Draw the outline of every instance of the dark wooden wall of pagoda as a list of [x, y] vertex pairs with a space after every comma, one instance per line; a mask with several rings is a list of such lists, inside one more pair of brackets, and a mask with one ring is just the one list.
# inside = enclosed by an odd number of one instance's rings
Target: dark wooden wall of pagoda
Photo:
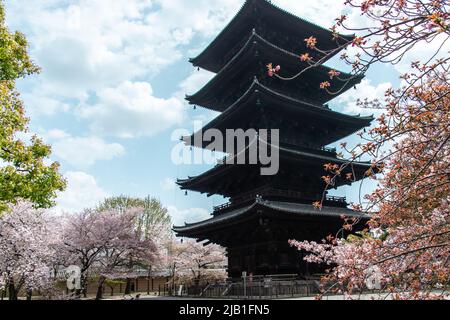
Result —
[[226, 246], [228, 251], [229, 266], [228, 271], [231, 278], [241, 277], [243, 271], [255, 275], [298, 274], [306, 278], [325, 272], [328, 266], [322, 265], [309, 264], [302, 259], [307, 253], [299, 251], [288, 244], [288, 240], [299, 239], [306, 239], [319, 242], [330, 234], [334, 235], [342, 226], [340, 219], [312, 219], [303, 221], [290, 219], [286, 216], [282, 217], [276, 217], [276, 213], [270, 210], [259, 210], [252, 218], [244, 223], [230, 227], [227, 231], [207, 235], [208, 239]]
[[[205, 221], [173, 228], [178, 235], [218, 244], [227, 248], [229, 263], [228, 272], [231, 277], [240, 277], [244, 271], [254, 275], [297, 274], [305, 277], [324, 272], [327, 267], [308, 264], [303, 259], [305, 254], [289, 246], [288, 240], [299, 240], [320, 241], [330, 235], [335, 235], [342, 227], [341, 213], [356, 214], [347, 208], [345, 199], [327, 198], [324, 203], [326, 210], [318, 213], [311, 204], [323, 198], [325, 186], [321, 177], [325, 174], [324, 167], [326, 163], [345, 163], [343, 159], [338, 159], [336, 151], [325, 147], [369, 125], [372, 119], [334, 112], [325, 104], [336, 96], [321, 89], [320, 83], [329, 79], [330, 67], [320, 66], [307, 70], [293, 81], [284, 81], [267, 75], [266, 64], [270, 62], [284, 64], [282, 72], [293, 74], [309, 66], [300, 60], [298, 55], [307, 52], [316, 59], [319, 53], [306, 47], [305, 39], [311, 36], [317, 37], [323, 51], [338, 48], [335, 37], [330, 31], [296, 17], [264, 0], [248, 0], [232, 21], [202, 53], [190, 61], [195, 65], [218, 74], [196, 94], [186, 97], [190, 104], [221, 112], [219, 116], [202, 129], [215, 129], [224, 134], [227, 129], [280, 129], [280, 170], [275, 176], [262, 176], [260, 170], [262, 165], [219, 164], [201, 175], [177, 181], [182, 189], [195, 191], [209, 196], [220, 195], [229, 198], [230, 202], [214, 209], [213, 217]], [[351, 173], [356, 180], [362, 179], [370, 164], [355, 162], [344, 170], [343, 175]], [[333, 83], [330, 89], [342, 93], [348, 90], [361, 81], [362, 77], [340, 82], [340, 87]], [[203, 140], [198, 146], [193, 138], [189, 138], [185, 142], [192, 146], [207, 148]], [[349, 184], [348, 179], [336, 179], [335, 188]], [[339, 41], [351, 41], [351, 37], [338, 35]], [[356, 230], [364, 227], [364, 217]], [[348, 76], [343, 71], [340, 76]], [[226, 150], [226, 142], [222, 149]]]

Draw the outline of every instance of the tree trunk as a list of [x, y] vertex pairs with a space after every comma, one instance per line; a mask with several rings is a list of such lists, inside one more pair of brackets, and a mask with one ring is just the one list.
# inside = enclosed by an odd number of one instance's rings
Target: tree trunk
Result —
[[8, 290], [9, 300], [13, 301], [18, 300], [18, 294], [13, 281], [8, 286]]
[[131, 294], [131, 279], [126, 279], [125, 295], [127, 295]]
[[28, 289], [27, 292], [27, 301], [31, 301], [32, 299], [32, 289]]
[[[126, 279], [125, 295], [126, 294], [131, 294], [131, 281], [133, 280], [129, 279]], [[130, 258], [128, 264], [128, 268], [132, 271], [133, 266], [133, 262], [132, 258]]]
[[[147, 283], [147, 295], [150, 295], [150, 282], [151, 276], [152, 266], [149, 266], [148, 272]], [[151, 286], [153, 287], [153, 285]], [[151, 289], [153, 290], [153, 288]]]
[[103, 276], [102, 276], [99, 278], [97, 292], [96, 296], [96, 300], [100, 300], [103, 299], [103, 287], [106, 280], [107, 279]]
[[194, 280], [195, 293], [196, 295], [200, 295], [201, 292], [200, 287], [200, 275], [198, 275]]
[[88, 297], [87, 296], [87, 293], [88, 279], [87, 275], [82, 273], [82, 275], [80, 281], [81, 287], [81, 291], [79, 290], [78, 289], [76, 294], [78, 298], [82, 293], [84, 298]]

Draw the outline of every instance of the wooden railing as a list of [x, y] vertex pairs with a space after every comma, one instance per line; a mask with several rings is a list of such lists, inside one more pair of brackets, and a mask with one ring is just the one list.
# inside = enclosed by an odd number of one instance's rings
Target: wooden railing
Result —
[[[290, 145], [295, 148], [300, 148], [308, 152], [315, 151], [319, 151], [328, 153], [332, 154], [327, 156], [336, 156], [337, 152], [337, 148], [324, 147], [320, 147], [308, 146], [299, 144], [298, 145], [296, 141], [295, 143], [291, 143], [286, 145]], [[221, 158], [217, 160], [217, 162], [216, 166], [221, 166], [219, 165], [227, 164], [227, 160], [233, 156], [229, 155]]]
[[287, 275], [285, 276], [269, 276], [261, 277], [257, 276], [238, 279], [231, 279], [225, 282], [203, 285], [192, 285], [174, 286], [168, 285], [159, 288], [159, 295], [172, 295], [188, 297], [215, 298], [252, 299], [266, 299], [296, 297], [307, 297], [316, 296], [320, 291], [317, 281], [300, 279], [297, 275]]
[[[265, 187], [267, 188], [261, 188], [248, 193], [241, 196], [239, 200], [226, 203], [219, 206], [214, 207], [214, 214], [221, 214], [233, 209], [238, 208], [242, 206], [247, 203], [250, 203], [259, 197], [264, 200], [267, 197], [282, 197], [300, 200], [305, 200], [305, 193], [291, 190], [272, 189]], [[341, 206], [347, 206], [346, 197], [327, 196], [324, 203], [331, 204], [338, 204]]]

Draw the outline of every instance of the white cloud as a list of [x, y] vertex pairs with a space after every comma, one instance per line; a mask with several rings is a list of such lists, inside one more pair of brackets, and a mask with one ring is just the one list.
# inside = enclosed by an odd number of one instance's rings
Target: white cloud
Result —
[[67, 103], [49, 96], [45, 95], [45, 93], [37, 91], [33, 91], [31, 92], [27, 92], [21, 96], [24, 102], [27, 109], [27, 116], [30, 116], [32, 118], [40, 116], [49, 116], [57, 113], [66, 112], [70, 110], [70, 105]]
[[160, 11], [152, 16], [152, 21], [164, 28], [173, 28], [174, 24], [180, 28], [189, 28], [194, 32], [204, 37], [214, 36], [232, 18], [243, 4], [243, 0], [218, 0], [214, 1], [204, 0], [194, 0], [190, 1], [180, 0], [157, 0], [156, 2], [160, 7]]
[[57, 205], [56, 210], [71, 212], [75, 212], [98, 205], [102, 200], [108, 197], [108, 193], [101, 188], [97, 183], [94, 177], [84, 172], [68, 172], [64, 175], [68, 183], [66, 190], [60, 194], [57, 200]]
[[397, 71], [401, 74], [411, 72], [411, 63], [415, 61], [419, 61], [423, 63], [427, 62], [429, 60], [434, 61], [438, 59], [444, 59], [448, 57], [450, 50], [450, 41], [447, 34], [442, 34], [435, 38], [432, 42], [428, 43], [424, 41], [418, 43], [407, 53], [405, 55], [401, 61], [394, 66]]
[[[184, 99], [186, 95], [190, 95], [194, 94], [198, 91], [211, 80], [214, 76], [214, 74], [208, 71], [202, 69], [198, 71], [196, 70], [179, 84], [179, 90], [173, 95], [180, 99]], [[195, 112], [189, 114], [190, 118], [189, 121], [185, 121], [184, 124], [191, 122], [193, 125], [193, 121], [201, 121], [205, 125], [213, 119], [218, 116], [218, 112], [212, 111], [213, 110], [202, 109], [202, 112]], [[188, 131], [192, 131], [192, 128], [188, 128], [187, 127]]]
[[193, 208], [181, 210], [174, 206], [168, 206], [167, 209], [172, 218], [173, 224], [176, 226], [182, 226], [186, 223], [193, 223], [202, 221], [211, 218], [210, 214], [207, 210], [200, 208]]
[[334, 24], [334, 20], [338, 17], [345, 8], [344, 4], [344, 0], [332, 0], [334, 1], [326, 0], [304, 1], [280, 0], [273, 0], [272, 3], [282, 8], [309, 21], [319, 25], [325, 28], [330, 28]]
[[388, 83], [382, 83], [378, 85], [372, 85], [371, 80], [365, 79], [358, 85], [357, 85], [356, 89], [352, 89], [343, 94], [336, 99], [336, 102], [340, 104], [343, 108], [344, 112], [352, 114], [371, 115], [377, 113], [377, 110], [369, 109], [364, 109], [360, 107], [357, 103], [358, 99], [364, 101], [365, 99], [372, 100], [378, 99], [380, 102], [384, 101], [385, 93], [388, 89], [392, 87], [392, 84]]
[[92, 106], [88, 105], [84, 105], [81, 109], [80, 116], [90, 121], [90, 126], [92, 131], [98, 134], [115, 136], [123, 138], [134, 138], [144, 136], [152, 136], [177, 124], [181, 124], [185, 116], [185, 109], [180, 100], [175, 98], [163, 99], [154, 97], [151, 85], [145, 82], [132, 82], [126, 81], [114, 88], [109, 88], [103, 89], [98, 92], [98, 102]]
[[86, 100], [92, 92], [117, 85], [123, 81], [150, 78], [158, 73], [165, 67], [181, 59], [186, 51], [185, 47], [195, 36], [204, 37], [215, 35], [234, 14], [241, 4], [241, 0], [224, 0], [211, 2], [207, 0], [184, 1], [180, 0], [163, 1], [139, 0], [87, 0], [59, 1], [55, 0], [39, 1], [18, 0], [8, 2], [8, 23], [26, 33], [32, 46], [32, 54], [43, 69], [42, 80], [34, 85], [41, 87], [38, 91], [53, 96]]
[[214, 73], [201, 69], [198, 71], [194, 71], [193, 73], [180, 83], [179, 87], [180, 89], [179, 95], [183, 98], [185, 94], [191, 95], [195, 93], [199, 90], [206, 84], [214, 77]]
[[86, 137], [75, 137], [61, 130], [54, 129], [44, 135], [47, 140], [51, 143], [52, 147], [53, 155], [74, 167], [83, 169], [93, 165], [98, 161], [105, 160], [110, 160], [125, 154], [125, 150], [123, 146], [117, 143], [107, 143], [102, 139], [94, 136]]
[[[194, 0], [190, 1], [180, 0], [113, 0], [79, 0], [69, 1], [55, 0], [39, 1], [17, 0], [8, 2], [8, 23], [14, 28], [19, 28], [26, 33], [32, 46], [32, 54], [43, 68], [38, 91], [50, 95], [85, 100], [94, 91], [107, 87], [115, 86], [123, 81], [140, 79], [153, 76], [169, 65], [181, 59], [188, 50], [187, 46], [194, 38], [206, 41], [218, 34], [237, 12], [243, 4], [243, 0]], [[274, 3], [305, 18], [329, 27], [337, 14], [341, 11], [343, 1], [317, 1], [303, 2], [283, 0], [278, 0]]]
[[69, 97], [82, 98], [91, 91], [139, 76], [156, 72], [168, 64], [179, 59], [181, 55], [176, 48], [181, 40], [175, 26], [172, 30], [163, 30], [159, 27], [145, 22], [146, 14], [153, 6], [151, 1], [107, 0], [99, 0], [93, 1], [81, 0], [68, 3], [60, 1], [51, 5], [47, 2], [16, 1], [10, 5], [11, 10], [20, 10], [21, 14], [17, 17], [19, 25], [29, 30], [33, 51], [44, 72], [42, 76], [46, 81], [46, 89]]
[[[150, 136], [179, 122], [182, 116], [179, 103], [172, 99], [165, 100], [154, 98], [150, 95], [123, 103], [123, 89], [128, 83], [136, 89], [144, 80], [149, 81], [166, 67], [186, 57], [192, 48], [193, 40], [203, 43], [201, 50], [235, 15], [244, 2], [243, 0], [190, 0], [164, 0], [79, 0], [69, 1], [57, 0], [37, 1], [17, 0], [8, 2], [8, 24], [25, 32], [31, 45], [33, 56], [44, 72], [36, 78], [27, 80], [30, 88], [23, 93], [32, 115], [51, 115], [66, 110], [79, 111], [74, 106], [83, 105], [83, 116], [90, 118], [91, 128], [97, 133], [126, 137]], [[334, 17], [341, 9], [342, 1], [315, 1], [305, 2], [278, 0], [274, 3], [307, 19], [330, 27]], [[179, 89], [173, 96], [181, 100], [185, 93], [194, 93], [213, 76], [204, 71], [193, 74], [180, 84]], [[141, 103], [146, 99], [150, 106], [146, 111], [140, 106], [131, 106], [133, 102]], [[162, 108], [171, 106], [175, 109], [171, 111]], [[105, 102], [112, 102], [112, 107], [106, 106]], [[124, 111], [131, 113], [124, 117]], [[101, 100], [96, 104], [96, 96]]]
[[165, 178], [160, 184], [161, 188], [165, 191], [172, 191], [177, 189], [177, 186], [175, 180], [171, 178]]

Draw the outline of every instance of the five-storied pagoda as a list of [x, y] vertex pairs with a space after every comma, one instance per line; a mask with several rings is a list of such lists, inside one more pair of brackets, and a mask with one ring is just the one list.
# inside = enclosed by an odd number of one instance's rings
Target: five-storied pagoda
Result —
[[[336, 150], [327, 146], [370, 125], [373, 118], [346, 115], [331, 110], [326, 103], [336, 96], [320, 88], [320, 84], [328, 79], [331, 69], [323, 65], [308, 70], [294, 80], [284, 81], [267, 75], [266, 65], [271, 62], [281, 65], [285, 74], [292, 75], [307, 67], [307, 63], [301, 61], [299, 55], [307, 52], [316, 60], [320, 57], [318, 52], [307, 47], [305, 39], [312, 36], [316, 38], [321, 49], [330, 52], [344, 42], [353, 40], [353, 36], [339, 35], [338, 39], [334, 38], [332, 32], [293, 15], [264, 0], [247, 0], [241, 9], [228, 25], [199, 56], [191, 60], [193, 65], [216, 73], [215, 77], [199, 91], [186, 99], [192, 104], [220, 112], [219, 116], [208, 124], [204, 129], [217, 129], [224, 133], [228, 129], [280, 129], [279, 145], [280, 167], [278, 174], [270, 176], [261, 175], [261, 165], [221, 164], [199, 176], [177, 181], [182, 189], [200, 192], [209, 196], [220, 195], [230, 199], [228, 203], [214, 209], [212, 218], [206, 221], [173, 228], [179, 236], [215, 243], [227, 248], [229, 264], [228, 271], [230, 277], [240, 277], [243, 271], [254, 275], [296, 274], [306, 276], [322, 271], [319, 267], [303, 262], [303, 254], [288, 245], [289, 239], [318, 241], [338, 231], [343, 225], [342, 216], [360, 218], [363, 222], [367, 217], [349, 209], [345, 199], [327, 196], [322, 210], [317, 210], [312, 203], [323, 198], [325, 186], [321, 177], [325, 175], [324, 165], [328, 163], [341, 164], [346, 161], [337, 157]], [[333, 80], [329, 91], [343, 93], [357, 84], [362, 80], [341, 72], [340, 78], [349, 78], [349, 81]], [[354, 163], [347, 170], [357, 180], [363, 179], [365, 173], [371, 166], [367, 163]], [[348, 184], [348, 180], [343, 178], [335, 182], [335, 188]]]

